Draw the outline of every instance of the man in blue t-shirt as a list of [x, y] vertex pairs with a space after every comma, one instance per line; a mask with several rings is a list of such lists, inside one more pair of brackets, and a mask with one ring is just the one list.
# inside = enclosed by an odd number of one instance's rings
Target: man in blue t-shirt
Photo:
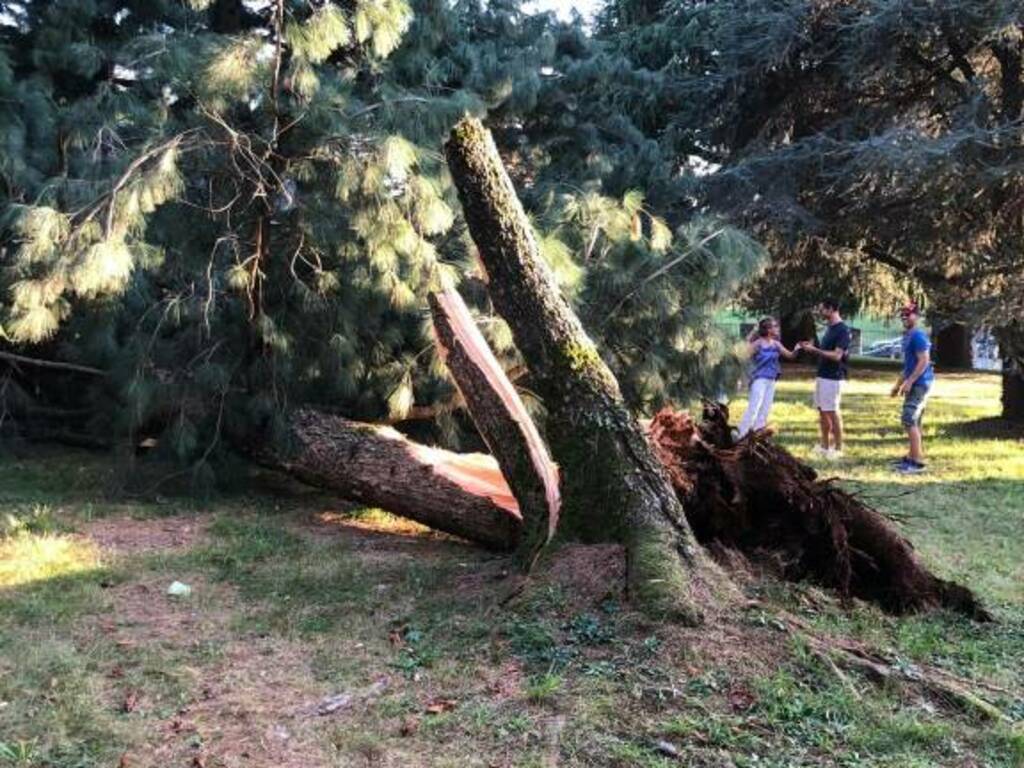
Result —
[[922, 473], [925, 469], [922, 441], [921, 421], [934, 378], [934, 371], [930, 356], [930, 342], [926, 333], [918, 327], [919, 311], [915, 304], [909, 303], [900, 310], [900, 317], [905, 330], [902, 341], [903, 367], [900, 377], [892, 389], [891, 396], [904, 396], [901, 419], [908, 436], [909, 454], [895, 464], [895, 470], [904, 474]]
[[843, 442], [843, 423], [841, 413], [841, 398], [843, 383], [847, 377], [847, 360], [851, 337], [849, 328], [843, 321], [836, 300], [826, 299], [819, 306], [819, 313], [828, 325], [818, 347], [811, 341], [799, 341], [798, 348], [818, 356], [819, 360], [813, 402], [819, 413], [820, 443], [812, 450], [815, 454], [831, 460], [842, 458]]

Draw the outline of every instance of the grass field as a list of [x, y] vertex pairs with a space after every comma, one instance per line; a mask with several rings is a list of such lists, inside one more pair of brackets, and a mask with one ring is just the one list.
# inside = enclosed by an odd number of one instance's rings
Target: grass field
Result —
[[[941, 376], [926, 422], [929, 473], [911, 478], [893, 476], [886, 463], [902, 451], [897, 403], [887, 397], [890, 375], [858, 371], [846, 394], [848, 451], [842, 463], [819, 466], [896, 518], [935, 571], [974, 586], [999, 620], [983, 627], [945, 614], [894, 618], [860, 603], [846, 608], [815, 587], [743, 578], [749, 604], [694, 630], [651, 623], [631, 611], [621, 594], [622, 556], [615, 547], [573, 547], [540, 564], [527, 590], [507, 601], [509, 562], [371, 510], [346, 511], [319, 494], [256, 493], [204, 503], [174, 498], [135, 499], [107, 492], [117, 471], [104, 456], [49, 450], [0, 463], [0, 699], [0, 766], [511, 766], [1024, 766], [1024, 442], [997, 422], [998, 377]], [[860, 639], [899, 656], [908, 682], [882, 685], [854, 676], [841, 680], [774, 618], [782, 610], [799, 615], [820, 633]], [[928, 663], [968, 678], [1005, 714], [1001, 721], [983, 720], [913, 686], [915, 664]], [[806, 458], [816, 432], [806, 376], [790, 375], [781, 384], [774, 417], [782, 442]], [[189, 597], [169, 598], [166, 587], [175, 579], [191, 586]]]

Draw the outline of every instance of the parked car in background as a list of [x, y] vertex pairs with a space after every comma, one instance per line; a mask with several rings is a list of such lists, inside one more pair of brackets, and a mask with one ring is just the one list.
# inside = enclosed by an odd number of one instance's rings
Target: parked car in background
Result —
[[864, 356], [897, 360], [902, 360], [902, 342], [901, 338], [897, 338], [876, 342], [871, 345], [862, 352]]

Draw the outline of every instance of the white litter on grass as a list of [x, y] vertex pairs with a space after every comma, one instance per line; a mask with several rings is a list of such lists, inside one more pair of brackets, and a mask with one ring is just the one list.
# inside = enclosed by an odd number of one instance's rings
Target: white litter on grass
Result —
[[167, 595], [175, 597], [186, 597], [190, 595], [192, 590], [190, 586], [178, 581], [172, 582], [167, 591]]

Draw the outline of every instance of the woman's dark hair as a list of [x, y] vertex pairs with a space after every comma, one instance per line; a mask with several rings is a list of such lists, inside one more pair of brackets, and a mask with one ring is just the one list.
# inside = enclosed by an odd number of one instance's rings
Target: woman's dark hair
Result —
[[768, 337], [771, 333], [771, 329], [775, 322], [774, 318], [770, 317], [764, 317], [758, 321], [757, 332], [758, 336], [763, 338]]
[[826, 298], [820, 302], [823, 307], [828, 310], [833, 311], [839, 311], [839, 305], [838, 301], [832, 298]]

